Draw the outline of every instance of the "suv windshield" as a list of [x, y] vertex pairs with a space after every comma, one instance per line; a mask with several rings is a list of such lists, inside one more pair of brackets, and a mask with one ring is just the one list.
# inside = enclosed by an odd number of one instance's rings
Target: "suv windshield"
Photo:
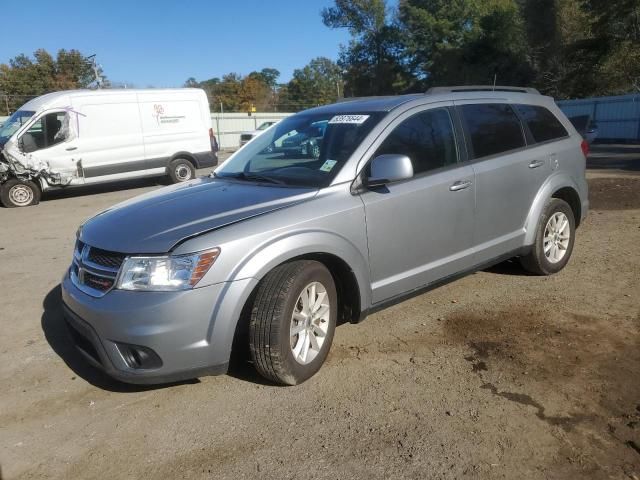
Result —
[[34, 111], [18, 110], [5, 121], [0, 129], [0, 140], [5, 141], [10, 137], [32, 117], [35, 113]]
[[359, 144], [384, 115], [383, 111], [345, 114], [327, 113], [293, 115], [279, 122], [275, 128], [253, 140], [215, 171], [215, 176], [222, 178], [234, 178], [244, 181], [319, 188], [329, 185]]

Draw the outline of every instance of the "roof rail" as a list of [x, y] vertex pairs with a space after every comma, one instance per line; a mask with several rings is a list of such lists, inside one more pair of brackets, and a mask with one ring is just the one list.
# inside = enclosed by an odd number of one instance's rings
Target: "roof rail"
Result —
[[459, 92], [489, 92], [493, 91], [498, 92], [511, 92], [535, 94], [541, 94], [538, 90], [534, 88], [523, 87], [505, 86], [481, 85], [471, 85], [467, 86], [453, 86], [433, 87], [427, 90], [426, 94], [448, 93]]

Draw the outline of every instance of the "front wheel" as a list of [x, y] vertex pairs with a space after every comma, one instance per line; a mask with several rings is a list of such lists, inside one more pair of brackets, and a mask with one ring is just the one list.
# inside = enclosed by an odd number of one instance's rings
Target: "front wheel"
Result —
[[521, 263], [526, 270], [538, 275], [550, 275], [563, 269], [568, 262], [573, 250], [575, 238], [575, 220], [572, 208], [564, 201], [553, 197], [545, 206], [538, 225], [534, 244], [530, 253], [520, 259]]
[[8, 208], [24, 207], [38, 204], [40, 199], [41, 192], [37, 184], [32, 181], [13, 178], [10, 179], [0, 186], [0, 199], [3, 205]]
[[172, 183], [179, 183], [188, 181], [194, 179], [196, 174], [195, 169], [193, 165], [189, 160], [178, 158], [169, 163], [168, 170], [168, 175]]
[[250, 323], [250, 350], [255, 367], [262, 376], [276, 383], [287, 385], [295, 385], [303, 382], [315, 374], [323, 364], [330, 349], [336, 325], [337, 309], [337, 295], [334, 281], [330, 273], [324, 265], [315, 261], [301, 260], [284, 264], [275, 268], [261, 281], [252, 307]]

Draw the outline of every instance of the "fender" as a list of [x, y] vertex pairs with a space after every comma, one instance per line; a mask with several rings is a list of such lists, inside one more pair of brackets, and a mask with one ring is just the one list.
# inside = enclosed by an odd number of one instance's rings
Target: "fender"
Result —
[[270, 271], [278, 265], [293, 259], [307, 255], [318, 254], [328, 254], [339, 258], [351, 268], [357, 281], [360, 295], [360, 304], [362, 309], [367, 308], [371, 303], [370, 275], [368, 263], [359, 250], [350, 240], [334, 232], [326, 230], [311, 229], [288, 232], [280, 236], [274, 237], [254, 248], [241, 260], [230, 274], [230, 280], [240, 280], [250, 278], [260, 280]]
[[168, 167], [169, 163], [177, 158], [183, 158], [188, 160], [192, 163], [195, 168], [198, 168], [198, 164], [197, 160], [193, 154], [189, 152], [185, 151], [175, 152], [168, 160], [166, 166]]
[[371, 294], [368, 264], [355, 246], [347, 239], [333, 232], [314, 229], [291, 232], [271, 239], [255, 247], [241, 260], [230, 274], [224, 285], [214, 309], [207, 337], [212, 346], [216, 362], [224, 363], [229, 361], [236, 328], [247, 302], [261, 279], [276, 266], [302, 256], [316, 254], [328, 254], [336, 256], [346, 263], [354, 273], [358, 286], [361, 310], [366, 311], [371, 304]]
[[556, 191], [562, 188], [569, 187], [575, 190], [578, 195], [580, 191], [576, 182], [571, 176], [563, 172], [557, 172], [548, 178], [539, 190], [533, 202], [528, 214], [525, 224], [525, 234], [524, 245], [529, 246], [534, 244], [535, 240], [536, 231], [539, 219], [546, 204]]

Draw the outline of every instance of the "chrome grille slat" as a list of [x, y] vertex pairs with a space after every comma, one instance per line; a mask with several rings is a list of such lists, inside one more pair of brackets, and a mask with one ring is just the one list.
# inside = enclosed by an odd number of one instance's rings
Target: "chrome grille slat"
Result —
[[89, 295], [95, 297], [101, 297], [114, 288], [120, 268], [124, 262], [126, 255], [121, 253], [108, 251], [89, 246], [78, 240], [74, 251], [73, 266], [70, 272], [70, 277], [72, 281], [80, 290]]

